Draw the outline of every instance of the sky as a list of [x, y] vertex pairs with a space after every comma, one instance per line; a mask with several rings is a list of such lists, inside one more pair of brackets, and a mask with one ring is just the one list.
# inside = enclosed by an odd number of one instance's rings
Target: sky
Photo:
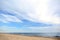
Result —
[[23, 32], [36, 33], [60, 33], [60, 20], [59, 22], [60, 18], [60, 0], [0, 0], [0, 33], [8, 33], [17, 32], [15, 33], [19, 32]]

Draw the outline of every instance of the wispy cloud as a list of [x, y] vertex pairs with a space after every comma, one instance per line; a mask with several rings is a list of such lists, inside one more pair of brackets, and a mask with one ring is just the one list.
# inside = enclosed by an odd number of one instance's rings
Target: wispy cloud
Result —
[[35, 26], [27, 27], [21, 27], [15, 26], [11, 27], [13, 26], [9, 26], [5, 25], [7, 26], [0, 26], [0, 33], [3, 33], [1, 32], [5, 33], [18, 32], [26, 32], [39, 33], [60, 33], [60, 25], [49, 26], [45, 27], [33, 27]]
[[41, 33], [59, 33], [60, 31], [60, 26], [59, 28], [60, 24], [59, 26], [53, 26], [41, 27], [27, 27], [34, 32]]
[[3, 23], [12, 22], [23, 22], [17, 18], [17, 17], [9, 15], [1, 14], [0, 15], [0, 22], [5, 22]]
[[0, 33], [14, 33], [15, 31], [15, 33], [19, 32], [17, 33], [22, 32], [29, 32], [29, 31], [25, 29], [27, 28], [22, 28], [24, 27], [20, 28], [9, 26], [0, 26]]
[[[57, 0], [57, 2], [53, 0], [53, 1], [51, 0], [48, 1], [48, 0], [29, 0], [29, 1], [27, 0], [24, 1], [24, 0], [8, 0], [4, 2], [4, 0], [2, 5], [4, 5], [5, 7], [2, 7], [3, 10], [6, 9], [9, 10], [11, 12], [9, 9], [16, 10], [16, 11], [13, 12], [17, 12], [17, 14], [18, 16], [22, 16], [23, 17], [23, 19], [26, 19], [31, 21], [34, 21], [34, 22], [43, 22], [44, 23], [60, 24], [60, 22], [59, 22], [60, 19], [59, 19], [60, 17], [59, 18], [57, 14], [59, 14], [59, 13], [55, 13], [57, 10], [59, 11], [59, 7], [60, 5], [58, 5], [59, 3], [57, 3], [59, 1]], [[19, 12], [25, 12], [23, 14]], [[51, 3], [54, 3], [51, 5]], [[57, 5], [56, 7], [55, 5]], [[57, 16], [55, 16], [56, 14]], [[52, 6], [52, 5], [54, 5]], [[54, 1], [54, 2], [53, 1]], [[5, 6], [6, 5], [6, 6]]]

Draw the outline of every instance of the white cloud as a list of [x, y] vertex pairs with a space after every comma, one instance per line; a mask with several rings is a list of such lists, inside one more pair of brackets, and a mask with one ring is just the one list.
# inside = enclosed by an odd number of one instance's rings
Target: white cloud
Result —
[[[10, 11], [9, 12], [17, 12], [15, 14], [19, 15], [17, 16], [22, 16], [24, 20], [25, 19], [32, 21], [37, 22], [49, 23], [56, 24], [60, 24], [60, 20], [59, 22], [60, 18], [59, 20], [60, 17], [54, 15], [58, 14], [60, 13], [56, 13], [56, 14], [54, 13], [58, 10], [60, 10], [59, 5], [60, 7], [60, 5], [57, 4], [55, 0], [48, 0], [50, 1], [46, 0], [8, 0], [4, 2], [2, 3], [4, 3], [3, 6], [6, 5], [5, 7], [6, 8], [2, 7], [3, 11], [5, 9]], [[14, 10], [15, 11], [11, 11], [8, 9]], [[19, 12], [25, 12], [23, 14]], [[58, 0], [57, 1], [58, 3]], [[55, 6], [56, 5], [58, 6]]]
[[23, 22], [15, 16], [8, 15], [2, 14], [0, 14], [1, 15], [0, 20], [0, 21], [5, 23], [12, 22]]
[[41, 27], [32, 27], [34, 26], [28, 27], [23, 27], [17, 28], [19, 27], [14, 27], [10, 26], [12, 27], [8, 26], [0, 26], [0, 33], [8, 33], [17, 32], [15, 33], [20, 32], [29, 32], [36, 33], [34, 32], [39, 33], [60, 33], [60, 25], [53, 25], [55, 26], [51, 26]]
[[55, 26], [51, 26], [43, 27], [29, 27], [27, 28], [34, 32], [43, 33], [59, 33], [60, 31], [60, 25], [53, 25]]
[[0, 33], [12, 33], [16, 32], [14, 33], [21, 32], [25, 32], [27, 31], [22, 28], [20, 28], [9, 26], [0, 26]]

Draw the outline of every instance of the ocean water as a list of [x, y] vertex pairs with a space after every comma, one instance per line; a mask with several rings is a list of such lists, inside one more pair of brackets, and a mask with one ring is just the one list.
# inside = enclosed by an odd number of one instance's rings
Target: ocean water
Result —
[[29, 36], [33, 36], [42, 37], [40, 36], [45, 37], [60, 37], [60, 33], [9, 33], [12, 34], [20, 35]]

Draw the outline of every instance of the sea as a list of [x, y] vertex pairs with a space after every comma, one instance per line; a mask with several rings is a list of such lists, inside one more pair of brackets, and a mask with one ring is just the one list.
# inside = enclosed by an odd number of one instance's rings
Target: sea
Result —
[[42, 37], [40, 36], [45, 37], [60, 37], [60, 33], [8, 33], [11, 34], [20, 35], [29, 36], [33, 36]]

